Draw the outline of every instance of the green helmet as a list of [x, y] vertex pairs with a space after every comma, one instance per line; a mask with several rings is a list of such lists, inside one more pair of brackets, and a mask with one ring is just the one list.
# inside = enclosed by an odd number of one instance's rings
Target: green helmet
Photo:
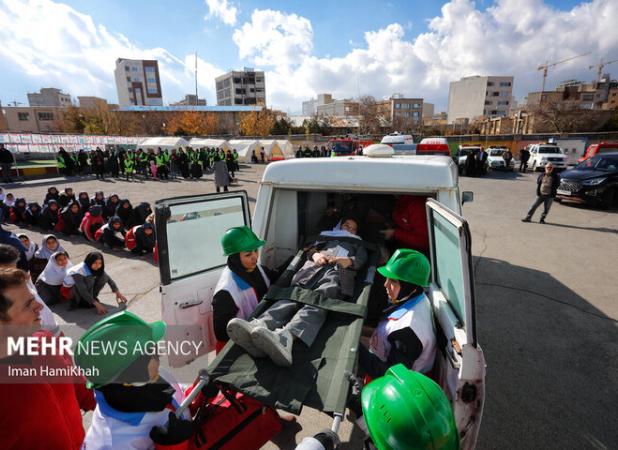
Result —
[[459, 439], [452, 408], [446, 396], [437, 383], [420, 373], [408, 370], [403, 364], [397, 364], [389, 369], [384, 376], [369, 383], [363, 390], [361, 396], [363, 414], [372, 440], [379, 450], [436, 449], [459, 449]]
[[84, 335], [80, 338], [74, 352], [74, 360], [78, 366], [87, 371], [92, 368], [98, 369], [89, 371], [94, 375], [88, 376], [88, 387], [96, 388], [111, 383], [124, 371], [143, 355], [141, 352], [135, 352], [136, 345], [140, 345], [142, 349], [146, 343], [159, 341], [164, 335], [166, 330], [165, 322], [160, 321], [148, 323], [136, 315], [127, 311], [121, 311], [98, 322], [88, 329]]
[[227, 230], [221, 240], [224, 254], [226, 256], [242, 252], [248, 252], [253, 251], [264, 245], [265, 241], [259, 239], [249, 227], [245, 226], [238, 227], [234, 227]]
[[409, 249], [397, 249], [389, 260], [386, 265], [378, 268], [378, 272], [386, 278], [398, 280], [424, 287], [429, 286], [430, 270], [430, 264], [425, 255], [417, 251]]

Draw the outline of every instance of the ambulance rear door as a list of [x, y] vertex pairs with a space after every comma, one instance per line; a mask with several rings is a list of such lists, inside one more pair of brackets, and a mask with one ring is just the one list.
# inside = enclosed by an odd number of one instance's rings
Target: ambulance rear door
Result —
[[180, 367], [191, 362], [198, 356], [214, 350], [216, 342], [213, 327], [213, 317], [212, 302], [213, 292], [227, 259], [223, 254], [220, 241], [226, 230], [232, 227], [246, 225], [251, 227], [248, 197], [245, 191], [180, 197], [156, 201], [155, 216], [159, 259], [162, 318], [168, 326], [166, 340], [176, 343], [187, 342], [201, 344], [197, 353], [169, 355], [169, 364], [173, 367]]
[[483, 352], [477, 340], [474, 289], [474, 278], [471, 248], [471, 237], [468, 224], [465, 219], [455, 212], [433, 199], [429, 199], [426, 203], [430, 242], [432, 272], [430, 294], [438, 336], [437, 369], [436, 377], [452, 402], [462, 449], [473, 449], [475, 445], [483, 411], [485, 392], [485, 362]]

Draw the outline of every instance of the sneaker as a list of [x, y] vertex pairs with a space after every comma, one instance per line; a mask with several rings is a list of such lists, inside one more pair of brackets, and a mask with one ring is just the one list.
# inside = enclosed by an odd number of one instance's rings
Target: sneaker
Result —
[[527, 223], [531, 222], [531, 219], [527, 217], [523, 219], [521, 219], [522, 222], [526, 222]]
[[245, 320], [237, 318], [234, 318], [228, 322], [227, 331], [230, 340], [241, 347], [254, 358], [262, 358], [267, 355], [253, 343], [252, 336], [252, 332], [256, 327], [264, 325], [263, 322], [256, 320], [249, 322]]
[[251, 335], [254, 345], [263, 350], [276, 365], [283, 367], [288, 367], [292, 365], [292, 356], [293, 338], [290, 332], [285, 329], [279, 329], [275, 331], [271, 331], [265, 327], [261, 326], [255, 328]]

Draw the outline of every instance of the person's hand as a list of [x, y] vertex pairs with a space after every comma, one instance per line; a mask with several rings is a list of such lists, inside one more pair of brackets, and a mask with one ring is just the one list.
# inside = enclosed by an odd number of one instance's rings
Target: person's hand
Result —
[[120, 304], [126, 304], [127, 302], [127, 298], [122, 294], [119, 291], [115, 293], [117, 302]]
[[344, 257], [339, 257], [335, 258], [335, 263], [341, 267], [345, 269], [351, 266], [353, 262], [352, 261], [350, 258]]
[[330, 262], [329, 261], [328, 258], [324, 255], [318, 252], [317, 252], [312, 256], [313, 261], [317, 266], [321, 266], [326, 264]]
[[103, 304], [98, 301], [97, 300], [94, 304], [95, 307], [99, 315], [103, 315], [107, 314], [107, 310], [103, 305]]
[[381, 230], [380, 233], [383, 234], [385, 240], [389, 240], [392, 239], [395, 233], [395, 229], [391, 228], [383, 230]]

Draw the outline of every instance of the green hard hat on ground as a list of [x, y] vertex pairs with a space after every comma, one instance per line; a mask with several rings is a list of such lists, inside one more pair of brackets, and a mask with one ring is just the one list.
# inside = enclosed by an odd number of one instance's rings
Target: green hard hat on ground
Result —
[[234, 227], [227, 230], [221, 240], [224, 254], [226, 256], [242, 252], [248, 252], [253, 251], [264, 245], [265, 241], [259, 239], [249, 227], [245, 226], [238, 227]]
[[452, 408], [450, 403], [438, 384], [422, 374], [409, 370], [401, 363], [390, 368], [384, 376], [369, 383], [363, 390], [361, 396], [363, 414], [372, 440], [379, 450], [459, 449], [459, 439]]
[[424, 287], [429, 286], [430, 270], [430, 263], [425, 255], [415, 250], [407, 249], [398, 249], [393, 254], [386, 264], [378, 268], [378, 272], [386, 278], [407, 282], [412, 284]]
[[86, 371], [92, 368], [98, 369], [91, 371], [93, 375], [87, 377], [89, 387], [97, 388], [103, 385], [111, 383], [138, 359], [145, 355], [140, 352], [133, 352], [137, 345], [144, 349], [145, 344], [159, 341], [164, 336], [166, 329], [165, 323], [161, 321], [148, 323], [133, 313], [126, 311], [120, 311], [98, 322], [88, 329], [84, 335], [80, 338], [74, 350], [74, 359], [76, 364]]

